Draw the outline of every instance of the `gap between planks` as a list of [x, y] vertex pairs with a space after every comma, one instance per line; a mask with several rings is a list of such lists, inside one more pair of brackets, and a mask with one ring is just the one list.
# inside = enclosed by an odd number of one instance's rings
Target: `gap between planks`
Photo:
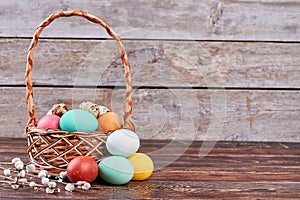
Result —
[[[161, 41], [172, 42], [203, 42], [220, 43], [218, 42], [227, 43], [240, 43], [244, 42], [249, 43], [264, 43], [285, 44], [299, 44], [300, 42], [300, 41], [294, 40], [283, 41], [279, 41], [273, 40], [275, 41], [269, 40], [239, 40], [219, 39], [214, 40], [212, 39], [202, 39], [204, 40], [198, 39], [163, 39], [155, 38], [151, 39], [145, 38], [128, 38], [124, 37], [126, 38], [121, 38], [123, 42], [124, 41], [152, 41], [157, 42]], [[39, 37], [39, 41], [46, 40], [64, 40], [69, 41], [67, 40], [86, 41], [105, 41], [109, 40], [114, 41], [114, 39], [112, 38], [106, 37], [108, 38], [102, 37], [98, 37], [100, 38], [94, 37], [87, 38], [73, 37]], [[0, 40], [12, 39], [21, 40], [30, 40], [33, 38], [31, 37], [6, 37], [0, 36]]]
[[[157, 90], [172, 89], [186, 89], [191, 90], [189, 89], [202, 90], [226, 90], [230, 91], [231, 90], [254, 91], [299, 91], [300, 87], [298, 88], [288, 88], [284, 87], [284, 88], [279, 87], [273, 88], [266, 88], [246, 87], [197, 87], [193, 86], [189, 87], [171, 86], [160, 86], [162, 87], [156, 86], [152, 86], [148, 85], [150, 86], [132, 86], [133, 89], [153, 89]], [[76, 89], [76, 88], [97, 89], [123, 89], [127, 88], [124, 86], [116, 85], [47, 85], [45, 84], [41, 85], [37, 85], [33, 84], [33, 87], [38, 88], [67, 88], [65, 89], [71, 88]], [[0, 87], [5, 88], [22, 88], [26, 87], [25, 84], [20, 84], [12, 85], [8, 84], [8, 85], [4, 84], [0, 84]]]

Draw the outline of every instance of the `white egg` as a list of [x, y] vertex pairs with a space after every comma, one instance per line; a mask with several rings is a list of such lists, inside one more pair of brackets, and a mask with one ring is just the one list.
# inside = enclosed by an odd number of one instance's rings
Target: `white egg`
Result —
[[137, 152], [139, 148], [140, 144], [140, 142], [139, 138], [136, 133], [128, 129], [119, 129], [110, 134], [107, 139], [106, 143], [106, 147], [110, 154], [117, 156], [128, 157]]

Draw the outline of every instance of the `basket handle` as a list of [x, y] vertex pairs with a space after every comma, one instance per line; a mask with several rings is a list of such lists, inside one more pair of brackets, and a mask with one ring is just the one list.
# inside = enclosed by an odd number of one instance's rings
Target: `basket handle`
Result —
[[35, 48], [38, 42], [39, 37], [44, 28], [46, 27], [57, 18], [62, 17], [78, 16], [86, 18], [90, 21], [100, 25], [105, 28], [108, 34], [117, 41], [119, 48], [122, 62], [124, 66], [126, 87], [125, 96], [125, 112], [123, 117], [124, 119], [124, 127], [129, 129], [134, 130], [134, 125], [131, 120], [132, 106], [132, 82], [130, 72], [130, 66], [124, 44], [121, 39], [112, 29], [108, 23], [97, 17], [80, 10], [75, 10], [73, 11], [64, 11], [55, 13], [51, 15], [45, 20], [41, 23], [35, 32], [32, 40], [29, 47], [27, 57], [27, 61], [25, 78], [26, 90], [26, 100], [27, 102], [29, 119], [26, 126], [26, 131], [30, 124], [36, 126], [37, 122], [33, 99], [33, 88], [31, 76], [33, 61], [34, 48]]

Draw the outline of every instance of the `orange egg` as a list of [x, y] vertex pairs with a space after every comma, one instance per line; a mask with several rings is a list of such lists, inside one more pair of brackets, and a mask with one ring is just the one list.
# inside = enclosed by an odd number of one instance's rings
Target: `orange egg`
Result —
[[106, 133], [110, 131], [114, 131], [120, 129], [122, 124], [121, 119], [117, 113], [113, 112], [108, 112], [106, 113], [105, 113], [98, 118], [98, 121], [99, 129]]

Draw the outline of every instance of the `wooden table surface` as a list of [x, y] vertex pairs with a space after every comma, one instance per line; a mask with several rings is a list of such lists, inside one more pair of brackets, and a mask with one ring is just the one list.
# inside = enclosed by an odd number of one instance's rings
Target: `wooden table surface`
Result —
[[[183, 155], [174, 154], [173, 148], [186, 146], [187, 142], [179, 141], [178, 142], [162, 140], [142, 140], [141, 145], [140, 152], [148, 153], [152, 158], [157, 166], [166, 161], [174, 159], [175, 161], [169, 165], [157, 170], [147, 181], [137, 182], [132, 181], [126, 185], [120, 186], [114, 186], [108, 185], [98, 180], [92, 184], [92, 188], [86, 191], [82, 190], [77, 190], [71, 193], [62, 189], [60, 193], [52, 194], [46, 194], [44, 190], [35, 191], [31, 188], [27, 187], [21, 188], [14, 190], [4, 187], [0, 187], [0, 199], [203, 199], [295, 199], [300, 198], [300, 143], [287, 143], [271, 142], [267, 143], [243, 142], [217, 142], [208, 155], [202, 158], [199, 157], [199, 152], [202, 142], [193, 142]], [[0, 162], [9, 161], [15, 157], [19, 157], [28, 162], [26, 151], [26, 140], [21, 138], [1, 138], [0, 143]], [[161, 149], [169, 143], [173, 145], [162, 154], [156, 150]]]

